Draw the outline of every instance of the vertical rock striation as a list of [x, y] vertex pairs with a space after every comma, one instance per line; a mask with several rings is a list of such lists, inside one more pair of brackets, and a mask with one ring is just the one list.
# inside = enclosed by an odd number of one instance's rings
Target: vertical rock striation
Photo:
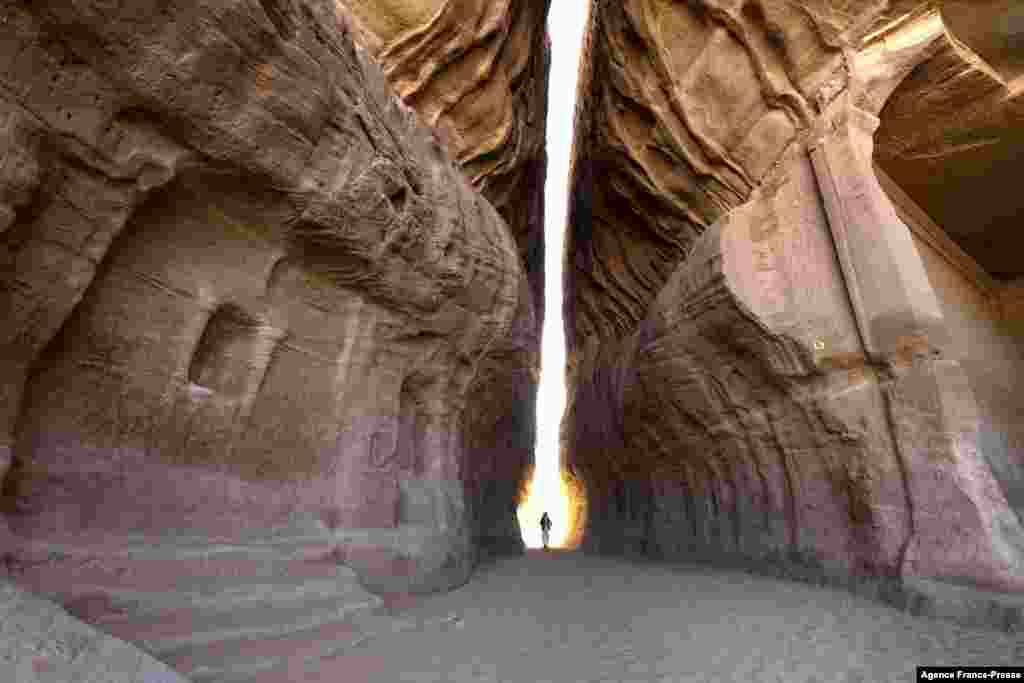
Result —
[[[830, 2], [596, 0], [587, 48], [578, 114], [568, 246], [565, 307], [571, 395], [565, 435], [571, 464], [587, 484], [589, 504], [585, 546], [600, 551], [740, 560], [760, 566], [883, 584], [965, 583], [997, 591], [1024, 591], [1024, 533], [981, 452], [978, 405], [960, 359], [949, 353], [950, 327], [910, 232], [885, 194], [871, 165], [878, 110], [903, 77], [941, 48], [942, 23], [912, 3]], [[877, 42], [902, 15], [902, 32], [879, 52]]]

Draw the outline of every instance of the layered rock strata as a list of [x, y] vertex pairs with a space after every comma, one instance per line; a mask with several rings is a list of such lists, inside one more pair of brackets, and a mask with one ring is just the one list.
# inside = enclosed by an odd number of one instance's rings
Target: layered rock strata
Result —
[[543, 232], [543, 194], [545, 159], [546, 92], [549, 56], [546, 26], [549, 1], [502, 0], [498, 2], [452, 0], [406, 3], [379, 3], [347, 0], [343, 1], [364, 45], [381, 65], [392, 87], [436, 134], [475, 186], [489, 199], [511, 228], [527, 268], [536, 302], [542, 300]]
[[600, 551], [632, 551], [664, 556], [730, 558], [853, 581], [963, 583], [995, 591], [1024, 591], [1024, 531], [985, 459], [980, 409], [964, 366], [951, 350], [951, 326], [910, 232], [879, 183], [871, 162], [879, 109], [905, 76], [942, 49], [943, 23], [908, 4], [900, 38], [867, 55], [893, 29], [894, 8], [887, 3], [670, 2], [636, 0], [619, 3], [595, 1], [578, 112], [565, 300], [571, 398], [565, 431], [570, 464], [587, 484], [589, 510], [584, 546]]
[[546, 25], [549, 1], [504, 0], [497, 2], [443, 0], [438, 2], [382, 3], [347, 0], [343, 3], [360, 42], [378, 61], [395, 91], [432, 129], [472, 183], [496, 208], [514, 235], [529, 284], [516, 325], [517, 332], [504, 347], [492, 349], [471, 392], [472, 426], [466, 448], [475, 461], [467, 470], [473, 477], [472, 488], [479, 497], [477, 528], [478, 545], [485, 550], [522, 550], [514, 506], [522, 478], [533, 462], [535, 397], [539, 367], [539, 334], [544, 312], [543, 233], [544, 224], [545, 132], [549, 52]]
[[[192, 636], [203, 583], [262, 568], [287, 585], [290, 576], [322, 570], [332, 574], [316, 619], [303, 606], [310, 597], [305, 584], [280, 588], [296, 619], [263, 624], [248, 637], [337, 623], [345, 605], [366, 606], [361, 591], [442, 590], [466, 580], [474, 561], [473, 501], [466, 445], [487, 436], [482, 428], [468, 435], [466, 406], [483, 376], [490, 403], [508, 404], [500, 393], [523, 382], [496, 366], [494, 350], [523, 347], [523, 326], [532, 331], [529, 289], [515, 241], [497, 211], [468, 184], [429, 129], [391, 93], [382, 73], [354, 49], [345, 12], [323, 0], [243, 0], [213, 4], [183, 0], [171, 2], [0, 2], [0, 142], [4, 163], [0, 170], [0, 407], [4, 516], [14, 533], [4, 549], [24, 568], [18, 578], [61, 601], [90, 600], [89, 620], [122, 619], [126, 638], [143, 622], [166, 647], [208, 648], [235, 633], [227, 627]], [[183, 584], [180, 601], [149, 602], [158, 592], [146, 583], [171, 575]], [[242, 594], [210, 605], [220, 623], [238, 623]], [[250, 597], [266, 595], [257, 576]]]

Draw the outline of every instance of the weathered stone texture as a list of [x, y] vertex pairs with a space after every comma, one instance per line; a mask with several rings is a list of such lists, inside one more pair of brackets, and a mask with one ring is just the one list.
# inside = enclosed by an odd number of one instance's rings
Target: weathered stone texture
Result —
[[536, 403], [539, 378], [539, 339], [534, 314], [530, 309], [531, 295], [525, 280], [521, 284], [520, 304], [511, 333], [491, 346], [477, 366], [473, 383], [469, 387], [463, 429], [466, 466], [463, 470], [468, 497], [473, 501], [475, 548], [483, 555], [521, 552], [525, 549], [515, 509], [521, 500], [520, 492], [533, 464], [536, 438]]
[[542, 298], [543, 195], [545, 160], [546, 87], [549, 58], [546, 25], [549, 2], [460, 0], [398, 3], [369, 3], [358, 0], [344, 0], [363, 43], [381, 65], [392, 87], [433, 129], [472, 183], [489, 199], [512, 229], [528, 272], [538, 307]]
[[919, 238], [916, 243], [926, 267], [930, 281], [940, 300], [952, 337], [946, 356], [957, 359], [967, 374], [979, 409], [979, 445], [1012, 507], [1020, 514], [1024, 513], [1024, 385], [1019, 381], [1024, 375], [1024, 335], [1012, 327], [1010, 320], [1024, 318], [1019, 313], [1012, 319], [1001, 311], [998, 302], [959, 271], [944, 254]]
[[1019, 94], [1024, 87], [1024, 7], [1014, 0], [937, 0], [943, 20], [953, 34], [960, 49], [967, 53], [968, 57], [981, 62], [981, 66], [1014, 93]]
[[382, 3], [348, 0], [344, 3], [360, 41], [381, 65], [391, 86], [433, 131], [470, 181], [496, 208], [514, 235], [529, 284], [517, 318], [516, 331], [501, 348], [493, 347], [476, 376], [469, 405], [466, 451], [474, 461], [466, 468], [479, 499], [477, 533], [485, 548], [521, 548], [514, 507], [521, 480], [533, 458], [536, 379], [539, 375], [539, 334], [543, 316], [543, 274], [546, 94], [549, 57], [546, 23], [549, 3], [519, 0]]
[[568, 307], [570, 353], [580, 348], [585, 337], [614, 338], [632, 330], [699, 234], [729, 210], [745, 202], [792, 143], [811, 126], [817, 112], [846, 86], [847, 74], [842, 62], [842, 46], [871, 27], [886, 6], [885, 2], [829, 3], [750, 2], [632, 0], [625, 2], [596, 2], [584, 69], [576, 144], [574, 201], [588, 201], [587, 220], [573, 220], [569, 236]]
[[46, 681], [102, 681], [112, 683], [187, 683], [184, 679], [164, 664], [124, 642], [104, 634], [71, 617], [57, 605], [31, 595], [0, 579], [0, 664], [8, 680], [24, 683], [42, 683]]
[[1024, 421], [1018, 410], [1024, 399], [1018, 380], [1024, 370], [1024, 336], [1019, 323], [1024, 317], [1012, 306], [1014, 285], [1022, 270], [1014, 255], [1019, 250], [1018, 217], [1024, 206], [1014, 184], [1024, 147], [1024, 109], [1007, 81], [977, 56], [994, 37], [981, 28], [1013, 33], [1012, 11], [998, 2], [972, 5], [972, 20], [965, 22], [962, 3], [941, 3], [945, 29], [917, 67], [892, 84], [891, 93], [880, 112], [881, 122], [876, 138], [876, 163], [889, 180], [889, 191], [908, 218], [920, 228], [918, 246], [931, 282], [941, 302], [952, 340], [944, 355], [960, 361], [979, 405], [981, 448], [1012, 506], [1021, 514], [1021, 483], [1024, 478]]
[[[904, 77], [943, 49], [942, 22], [908, 4], [862, 3], [843, 13], [829, 3], [597, 2], [581, 92], [570, 217], [566, 303], [570, 397], [566, 434], [570, 463], [588, 485], [587, 547], [602, 551], [731, 558], [822, 573], [840, 580], [964, 582], [1004, 591], [1024, 591], [1024, 530], [987, 462], [987, 400], [975, 401], [969, 357], [953, 352], [957, 319], [949, 318], [909, 231], [880, 185], [872, 167], [876, 114]], [[905, 10], [913, 13], [880, 49], [878, 28]]]
[[1024, 269], [1014, 255], [1022, 245], [1018, 227], [1018, 216], [1024, 213], [1024, 201], [1015, 182], [1019, 160], [1024, 154], [1024, 98], [1009, 96], [1006, 87], [972, 62], [965, 61], [952, 42], [943, 40], [937, 53], [912, 72], [892, 94], [880, 115], [882, 122], [876, 143], [878, 164], [974, 259], [997, 280], [1008, 282], [1024, 275]]
[[[0, 427], [5, 517], [22, 542], [89, 547], [97, 562], [126, 535], [158, 540], [176, 533], [228, 542], [237, 535], [283, 527], [321, 553], [354, 569], [365, 585], [379, 591], [442, 589], [466, 580], [474, 558], [471, 500], [467, 500], [465, 405], [488, 351], [522, 343], [521, 320], [533, 321], [524, 271], [509, 229], [489, 203], [472, 189], [428, 129], [391, 93], [381, 71], [356, 52], [341, 11], [328, 0], [241, 0], [214, 4], [186, 0], [171, 2], [0, 2], [0, 202], [4, 206], [0, 250]], [[516, 383], [491, 368], [493, 392]]]

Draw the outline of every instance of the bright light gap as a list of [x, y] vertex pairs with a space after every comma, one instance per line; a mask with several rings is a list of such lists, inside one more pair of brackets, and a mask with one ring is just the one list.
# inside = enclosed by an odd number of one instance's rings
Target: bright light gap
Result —
[[562, 0], [552, 5], [548, 23], [552, 46], [547, 127], [548, 170], [545, 191], [545, 302], [540, 383], [537, 407], [537, 439], [534, 474], [526, 501], [519, 508], [518, 515], [524, 541], [529, 548], [541, 547], [542, 539], [539, 521], [544, 511], [548, 512], [552, 522], [550, 541], [552, 547], [564, 546], [570, 538], [572, 513], [569, 489], [562, 477], [559, 447], [559, 426], [567, 403], [564, 376], [566, 356], [561, 316], [563, 256], [568, 204], [569, 173], [579, 61], [590, 0]]

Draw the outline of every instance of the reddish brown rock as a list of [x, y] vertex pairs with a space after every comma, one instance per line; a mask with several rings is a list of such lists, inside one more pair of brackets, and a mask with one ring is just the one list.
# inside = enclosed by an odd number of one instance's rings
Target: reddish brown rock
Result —
[[1003, 84], [1013, 93], [1019, 94], [1024, 87], [1024, 9], [1015, 0], [939, 0], [943, 21], [949, 29], [958, 48], [966, 59], [983, 69]]
[[[963, 50], [963, 40], [977, 41], [973, 32], [953, 35], [962, 25], [950, 20], [944, 9], [948, 29], [923, 62], [892, 87], [890, 96], [880, 111], [881, 122], [876, 138], [876, 161], [888, 192], [905, 222], [912, 228], [931, 283], [940, 300], [952, 336], [944, 355], [958, 360], [966, 373], [979, 410], [981, 449], [1011, 504], [1021, 515], [1024, 507], [1024, 388], [1019, 379], [1024, 370], [1022, 314], [1014, 306], [1016, 284], [1024, 273], [1014, 256], [1022, 246], [1017, 218], [1024, 210], [1024, 201], [1014, 185], [1024, 151], [1024, 103], [991, 69]], [[978, 20], [990, 21], [993, 29], [1003, 24], [985, 14], [1000, 3], [983, 3], [978, 6]]]
[[[0, 3], [1, 145], [0, 319], [0, 443], [5, 448], [4, 517], [18, 537], [19, 577], [62, 602], [101, 593], [114, 599], [90, 603], [90, 621], [128, 614], [120, 627], [127, 636], [141, 623], [172, 628], [151, 636], [161, 652], [234, 638], [237, 623], [275, 635], [333, 624], [344, 610], [365, 603], [363, 587], [382, 592], [443, 590], [467, 579], [475, 557], [474, 496], [467, 445], [484, 431], [466, 435], [467, 403], [485, 371], [492, 405], [510, 400], [497, 394], [521, 383], [488, 360], [496, 349], [523, 347], [522, 321], [532, 322], [527, 280], [510, 230], [490, 204], [473, 190], [429, 131], [390, 91], [380, 70], [357, 53], [336, 3], [313, 0], [248, 0], [211, 5], [184, 0], [170, 3]], [[200, 589], [189, 583], [254, 558], [278, 583], [251, 578], [222, 602], [188, 612]], [[311, 613], [289, 575], [312, 562], [332, 566], [334, 586]], [[142, 586], [148, 578], [139, 563], [176, 558], [180, 588], [162, 599]], [[233, 600], [265, 594], [270, 584], [283, 594], [284, 610], [245, 617]], [[66, 582], [83, 565], [121, 569], [89, 586]]]
[[[185, 527], [220, 529], [281, 522], [303, 511], [333, 527], [391, 527], [403, 521], [460, 526], [443, 513], [444, 488], [459, 481], [458, 407], [480, 353], [508, 333], [520, 294], [521, 271], [503, 222], [459, 180], [441, 151], [385, 91], [378, 75], [355, 58], [333, 13], [314, 4], [278, 16], [238, 5], [186, 40], [171, 39], [169, 18], [94, 8], [5, 7], [6, 25], [19, 42], [6, 69], [11, 95], [5, 100], [15, 149], [33, 157], [39, 170], [16, 177], [32, 199], [17, 202], [4, 242], [8, 276], [5, 282], [7, 435], [17, 430], [14, 470], [7, 484], [24, 533], [164, 529], [171, 519]], [[129, 495], [99, 498], [91, 493], [115, 484]]]
[[[841, 13], [837, 3], [595, 2], [579, 108], [570, 223], [566, 302], [571, 406], [565, 426], [570, 463], [588, 485], [587, 547], [599, 550], [737, 559], [850, 581], [967, 583], [999, 591], [1024, 591], [1024, 531], [1007, 498], [1006, 475], [993, 476], [989, 425], [993, 401], [976, 399], [981, 354], [963, 354], [962, 307], [921, 245], [921, 228], [907, 229], [908, 208], [894, 206], [871, 166], [879, 111], [905, 78], [908, 83], [947, 45], [940, 20], [912, 4], [861, 3]], [[997, 323], [985, 312], [974, 325], [987, 340]]]
[[515, 0], [497, 2], [461, 1], [382, 3], [348, 0], [344, 3], [360, 41], [383, 67], [391, 86], [434, 131], [470, 181], [496, 208], [514, 235], [530, 287], [523, 293], [514, 333], [482, 362], [470, 393], [466, 450], [473, 460], [466, 469], [471, 488], [479, 498], [476, 532], [481, 548], [522, 550], [514, 506], [521, 480], [533, 460], [535, 397], [539, 367], [539, 333], [543, 315], [543, 274], [546, 94], [549, 56], [546, 23], [549, 3]]
[[543, 192], [545, 160], [546, 88], [549, 58], [546, 25], [549, 2], [460, 0], [390, 3], [343, 0], [362, 42], [381, 65], [395, 91], [431, 126], [474, 185], [492, 202], [512, 229], [529, 272], [536, 299], [542, 298], [540, 249], [543, 243]]

